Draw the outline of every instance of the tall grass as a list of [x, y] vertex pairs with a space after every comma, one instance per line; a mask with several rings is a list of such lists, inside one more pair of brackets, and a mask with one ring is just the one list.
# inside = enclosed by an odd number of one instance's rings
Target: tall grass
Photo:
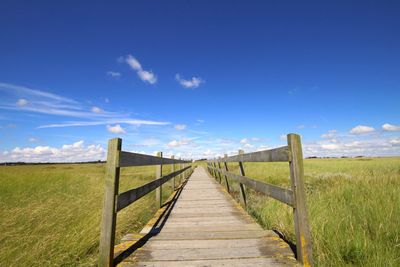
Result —
[[[72, 165], [51, 165], [17, 166], [0, 167], [0, 266], [95, 266], [97, 259], [100, 221], [104, 189], [104, 164], [84, 164]], [[153, 192], [119, 213], [117, 220], [117, 242], [126, 232], [138, 232], [156, 212], [155, 196]], [[155, 171], [154, 167], [135, 167], [121, 169], [120, 192], [146, 183], [154, 179]], [[163, 189], [164, 200], [173, 191], [169, 182]], [[167, 165], [163, 172], [169, 172]]]
[[[307, 193], [307, 205], [309, 213], [313, 244], [315, 262], [317, 266], [400, 266], [400, 158], [376, 158], [372, 159], [313, 159], [305, 160], [304, 164]], [[249, 197], [249, 205], [248, 210], [264, 228], [279, 230], [289, 240], [295, 243], [292, 209], [282, 203], [247, 190]], [[287, 163], [245, 163], [246, 176], [285, 187], [290, 188], [289, 170]], [[229, 168], [234, 172], [238, 172], [237, 164], [230, 163]], [[237, 185], [231, 181], [234, 185], [235, 190], [234, 194], [238, 196]]]

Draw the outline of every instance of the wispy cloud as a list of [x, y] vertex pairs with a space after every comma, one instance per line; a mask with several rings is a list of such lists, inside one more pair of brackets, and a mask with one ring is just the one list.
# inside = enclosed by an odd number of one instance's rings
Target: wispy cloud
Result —
[[184, 124], [178, 124], [173, 127], [177, 130], [182, 130], [186, 129], [187, 126]]
[[148, 71], [143, 69], [141, 64], [140, 63], [136, 58], [131, 55], [127, 55], [124, 59], [125, 63], [127, 63], [131, 68], [137, 72], [137, 74], [142, 81], [147, 82], [151, 84], [155, 84], [157, 81], [157, 77], [152, 71]]
[[204, 80], [203, 80], [199, 77], [193, 77], [189, 80], [184, 79], [179, 75], [181, 74], [176, 74], [175, 77], [177, 81], [178, 81], [180, 85], [186, 88], [195, 88], [199, 87], [203, 82], [204, 84]]
[[65, 117], [84, 119], [79, 121], [70, 121], [59, 123], [42, 125], [37, 128], [50, 128], [61, 127], [86, 126], [116, 124], [143, 125], [167, 125], [171, 123], [167, 122], [147, 120], [133, 119], [129, 115], [116, 112], [107, 111], [95, 106], [89, 107], [80, 103], [75, 100], [51, 93], [40, 90], [4, 83], [0, 83], [0, 91], [5, 92], [8, 98], [5, 97], [0, 100], [0, 109], [11, 110], [23, 112], [30, 112]]
[[109, 71], [106, 73], [107, 75], [108, 76], [115, 79], [119, 79], [121, 77], [121, 73], [119, 72], [111, 71]]
[[56, 128], [63, 127], [84, 126], [95, 126], [99, 125], [116, 124], [116, 123], [132, 125], [136, 126], [145, 125], [157, 125], [159, 126], [164, 125], [168, 125], [171, 123], [169, 122], [163, 122], [146, 120], [130, 119], [111, 119], [113, 120], [93, 121], [84, 121], [68, 122], [57, 124], [51, 124], [39, 126], [38, 128]]

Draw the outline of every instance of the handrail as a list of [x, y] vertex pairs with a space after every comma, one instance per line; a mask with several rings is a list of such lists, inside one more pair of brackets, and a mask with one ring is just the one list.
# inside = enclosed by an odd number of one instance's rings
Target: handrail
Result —
[[191, 167], [186, 167], [186, 168], [179, 170], [175, 172], [162, 177], [158, 179], [141, 186], [127, 191], [122, 193], [117, 196], [117, 210], [118, 212], [131, 204], [155, 189], [171, 179], [176, 176], [180, 174], [190, 168]]
[[[216, 159], [207, 161], [208, 172], [222, 183], [222, 175], [225, 176], [226, 191], [230, 192], [228, 177], [234, 179], [239, 182], [241, 202], [246, 208], [246, 199], [245, 186], [257, 191], [293, 207], [294, 221], [296, 240], [297, 260], [305, 266], [313, 266], [312, 256], [311, 237], [308, 220], [308, 215], [306, 207], [306, 198], [304, 180], [303, 159], [301, 141], [300, 136], [296, 134], [288, 134], [287, 139], [288, 145], [273, 149], [244, 154], [241, 149], [238, 155]], [[245, 176], [243, 162], [283, 162], [289, 162], [291, 186], [291, 190], [274, 185], [252, 179]], [[227, 162], [238, 162], [240, 169], [241, 175], [239, 175], [229, 172]], [[224, 163], [224, 169], [222, 169], [220, 163]]]
[[259, 151], [250, 153], [243, 154], [240, 154], [233, 156], [221, 159], [215, 160], [218, 162], [285, 162], [289, 161], [289, 155], [288, 146], [285, 146], [277, 148], [268, 150]]
[[[192, 161], [174, 159], [172, 155], [171, 159], [161, 157], [163, 152], [158, 152], [158, 156], [153, 156], [123, 151], [121, 149], [122, 143], [122, 139], [119, 138], [109, 139], [108, 146], [105, 179], [105, 193], [102, 216], [99, 251], [99, 260], [98, 265], [102, 267], [107, 266], [114, 266], [114, 256], [115, 234], [117, 213], [137, 200], [156, 189], [156, 202], [159, 209], [162, 205], [162, 185], [173, 178], [173, 188], [175, 191], [175, 177], [179, 175], [181, 183], [189, 176], [192, 166], [188, 164]], [[155, 180], [144, 185], [127, 191], [118, 195], [120, 167], [141, 166], [147, 166], [149, 165], [156, 165], [156, 175]], [[172, 172], [166, 175], [162, 176], [162, 167], [167, 164], [172, 165]], [[175, 171], [175, 164], [179, 164], [179, 169]]]
[[217, 170], [219, 169], [212, 167], [208, 167], [214, 169], [215, 169], [223, 174], [252, 189], [256, 191], [264, 194], [275, 199], [284, 203], [292, 207], [294, 206], [293, 199], [293, 191], [288, 189], [287, 189], [271, 184], [255, 180], [248, 177], [239, 175], [227, 171], [221, 170]]
[[189, 161], [175, 159], [171, 159], [154, 156], [142, 154], [135, 153], [131, 152], [121, 151], [120, 156], [120, 160], [118, 168], [119, 167], [141, 166], [152, 165], [161, 165], [159, 164], [165, 165], [169, 164], [188, 163]]

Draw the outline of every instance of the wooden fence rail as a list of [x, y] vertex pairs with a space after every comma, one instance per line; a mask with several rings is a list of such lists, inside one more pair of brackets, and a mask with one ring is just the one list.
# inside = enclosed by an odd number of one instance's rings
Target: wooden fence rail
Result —
[[[99, 266], [114, 266], [114, 249], [117, 212], [133, 203], [150, 192], [156, 189], [156, 202], [158, 207], [162, 207], [162, 185], [173, 178], [173, 187], [175, 191], [175, 177], [179, 176], [181, 182], [187, 177], [191, 168], [190, 161], [164, 158], [162, 156], [162, 152], [159, 152], [157, 156], [153, 156], [121, 151], [122, 139], [119, 138], [109, 139], [108, 146], [105, 180], [105, 194], [102, 217], [99, 252]], [[118, 194], [119, 183], [120, 167], [139, 166], [146, 166], [148, 165], [156, 165], [156, 178], [155, 180], [137, 188]], [[162, 174], [163, 165], [172, 164], [172, 172], [164, 176]], [[175, 171], [175, 164], [178, 164], [179, 169]]]
[[[311, 238], [308, 221], [308, 216], [306, 206], [306, 199], [304, 183], [303, 157], [300, 136], [296, 134], [288, 134], [287, 139], [288, 145], [280, 148], [244, 154], [241, 149], [238, 155], [216, 159], [209, 161], [207, 165], [209, 173], [222, 183], [222, 175], [225, 181], [227, 191], [230, 192], [230, 188], [228, 178], [234, 179], [239, 183], [240, 193], [240, 202], [246, 207], [246, 196], [245, 189], [246, 187], [266, 195], [293, 207], [294, 223], [295, 229], [297, 257], [299, 262], [306, 266], [313, 266], [312, 253]], [[291, 185], [291, 190], [274, 185], [252, 179], [245, 176], [243, 162], [289, 162]], [[241, 175], [239, 175], [229, 172], [227, 162], [238, 162]], [[221, 163], [225, 165], [221, 169]]]

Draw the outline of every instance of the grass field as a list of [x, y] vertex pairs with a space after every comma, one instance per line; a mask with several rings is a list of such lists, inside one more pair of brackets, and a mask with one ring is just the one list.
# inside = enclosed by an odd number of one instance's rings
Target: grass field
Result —
[[[104, 164], [92, 164], [76, 165], [0, 166], [0, 266], [91, 266], [96, 265], [103, 190]], [[308, 202], [313, 239], [314, 259], [318, 266], [400, 266], [400, 158], [379, 158], [375, 159], [311, 159], [305, 161], [305, 168]], [[249, 192], [249, 212], [266, 228], [279, 230], [290, 240], [294, 241], [292, 212], [290, 208], [276, 201]], [[151, 218], [155, 211], [155, 197], [153, 192], [121, 212], [118, 218], [117, 237], [119, 238], [125, 233], [139, 230]], [[245, 167], [247, 176], [283, 186], [290, 187], [287, 163], [247, 163]], [[154, 167], [122, 168], [120, 192], [154, 180]], [[169, 183], [169, 189], [163, 191], [165, 199], [172, 191]], [[230, 164], [230, 169], [237, 173], [237, 165]]]
[[[319, 266], [400, 266], [400, 158], [363, 158], [359, 159], [311, 159], [305, 160], [305, 172], [308, 208], [312, 234], [315, 264]], [[248, 210], [265, 229], [275, 229], [282, 233], [290, 241], [295, 242], [292, 212], [291, 208], [275, 200], [261, 196], [248, 190], [250, 201]], [[246, 176], [285, 187], [290, 188], [289, 168], [287, 163], [245, 163]], [[229, 170], [239, 174], [237, 164], [229, 163]], [[238, 199], [238, 188], [233, 182], [236, 196]]]
[[[60, 165], [2, 166], [0, 172], [0, 266], [92, 266], [96, 265], [98, 249], [99, 230], [104, 189], [104, 164], [70, 164]], [[117, 214], [117, 241], [123, 234], [140, 230], [154, 214], [156, 210], [155, 201], [155, 193], [153, 192]], [[121, 169], [120, 192], [146, 183], [154, 179], [155, 167], [133, 167]], [[164, 201], [172, 192], [172, 184], [168, 182], [163, 191]], [[165, 173], [169, 171], [168, 165], [162, 169]]]

